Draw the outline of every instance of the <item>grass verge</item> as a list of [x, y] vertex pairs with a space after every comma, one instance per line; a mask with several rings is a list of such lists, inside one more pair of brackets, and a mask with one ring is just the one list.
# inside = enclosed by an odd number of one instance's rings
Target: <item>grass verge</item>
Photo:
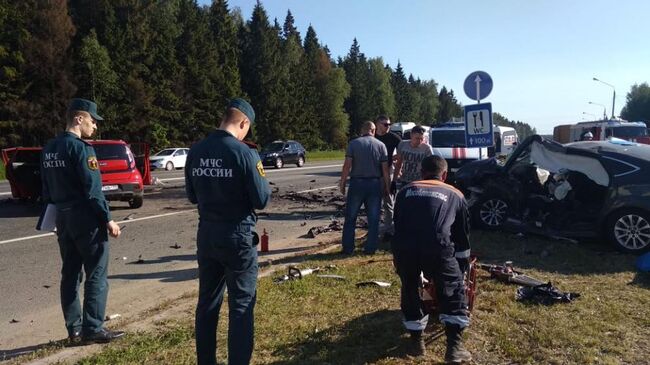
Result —
[[[523, 304], [514, 300], [515, 286], [493, 281], [486, 272], [479, 273], [479, 291], [470, 328], [466, 334], [466, 343], [478, 364], [515, 363], [522, 364], [647, 364], [650, 345], [650, 275], [634, 272], [634, 257], [613, 252], [598, 244], [588, 243], [578, 245], [499, 233], [480, 232], [473, 237], [474, 250], [482, 262], [495, 263], [512, 260], [516, 267], [537, 278], [551, 281], [562, 290], [582, 293], [582, 297], [573, 303], [550, 306]], [[429, 355], [426, 359], [411, 359], [404, 355], [406, 335], [402, 327], [399, 306], [399, 278], [394, 274], [390, 253], [384, 255], [343, 257], [337, 254], [313, 255], [299, 266], [312, 267], [333, 264], [338, 267], [328, 272], [345, 276], [345, 281], [308, 276], [301, 280], [276, 284], [271, 280], [284, 272], [259, 280], [253, 364], [411, 364], [434, 363], [441, 360], [444, 350], [444, 338], [428, 341]], [[82, 360], [81, 364], [195, 364], [193, 329], [193, 317], [181, 321], [163, 322], [153, 331], [129, 334], [125, 340], [107, 346], [102, 353]], [[218, 335], [219, 363], [226, 363], [227, 310], [224, 304]], [[394, 284], [388, 288], [368, 287], [356, 288], [356, 282], [380, 279]], [[434, 323], [429, 334], [442, 328]]]
[[6, 179], [5, 168], [4, 164], [2, 163], [0, 163], [0, 180], [4, 180]]
[[344, 159], [345, 155], [345, 150], [334, 150], [332, 151], [308, 151], [306, 156], [308, 161], [314, 161], [335, 160]]

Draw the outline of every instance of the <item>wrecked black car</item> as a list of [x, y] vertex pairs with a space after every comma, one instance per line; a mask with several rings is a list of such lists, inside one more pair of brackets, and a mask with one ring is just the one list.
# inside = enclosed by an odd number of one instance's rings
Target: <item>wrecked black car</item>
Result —
[[575, 239], [600, 237], [608, 239], [619, 250], [632, 253], [641, 253], [650, 250], [650, 146], [616, 139], [578, 142], [563, 145], [535, 134], [523, 141], [502, 165], [494, 159], [471, 162], [456, 172], [456, 184], [466, 195], [474, 224], [484, 229], [512, 229], [516, 231]]

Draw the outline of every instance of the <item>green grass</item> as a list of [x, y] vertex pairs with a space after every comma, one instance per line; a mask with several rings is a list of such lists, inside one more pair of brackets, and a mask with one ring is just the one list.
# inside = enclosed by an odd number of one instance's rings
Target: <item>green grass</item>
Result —
[[5, 171], [5, 167], [3, 163], [0, 163], [0, 180], [5, 180], [6, 178]]
[[345, 150], [334, 150], [332, 151], [308, 151], [306, 156], [308, 161], [314, 161], [335, 160], [340, 160], [344, 159], [345, 155]]
[[[650, 275], [634, 272], [634, 257], [613, 252], [606, 247], [587, 243], [579, 245], [499, 233], [478, 232], [473, 238], [474, 251], [485, 263], [499, 263], [511, 259], [517, 268], [536, 278], [552, 281], [561, 290], [579, 292], [582, 296], [574, 303], [549, 306], [518, 303], [514, 298], [516, 286], [493, 281], [486, 272], [479, 272], [478, 293], [470, 327], [466, 334], [466, 344], [473, 354], [477, 364], [515, 363], [522, 364], [646, 364], [650, 342]], [[427, 359], [412, 359], [404, 356], [406, 335], [402, 327], [399, 306], [399, 279], [394, 273], [390, 254], [345, 257], [335, 254], [312, 255], [300, 267], [309, 267], [334, 264], [338, 267], [328, 272], [345, 276], [348, 280], [338, 281], [310, 275], [301, 280], [276, 284], [271, 280], [285, 271], [260, 280], [256, 310], [256, 334], [253, 364], [418, 364], [439, 362], [444, 352], [444, 338], [428, 341], [429, 354]], [[193, 329], [193, 318], [188, 317], [181, 321], [161, 323], [154, 330], [128, 335], [125, 340], [107, 346], [103, 352], [83, 360], [81, 364], [195, 364]], [[226, 363], [227, 307], [224, 303], [218, 337], [219, 363]], [[367, 280], [382, 280], [394, 284], [388, 288], [367, 287], [357, 288], [355, 283]], [[439, 324], [434, 324], [429, 335], [441, 329]]]

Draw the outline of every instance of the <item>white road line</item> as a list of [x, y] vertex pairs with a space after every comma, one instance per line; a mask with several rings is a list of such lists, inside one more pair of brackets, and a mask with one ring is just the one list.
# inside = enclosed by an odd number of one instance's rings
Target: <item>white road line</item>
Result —
[[316, 191], [328, 189], [333, 189], [339, 187], [337, 186], [328, 186], [326, 187], [319, 188], [313, 189], [305, 190], [297, 192], [298, 194], [302, 193], [306, 193]]
[[0, 195], [10, 195], [13, 193], [9, 192], [2, 192], [4, 193], [0, 193]]
[[[317, 169], [325, 168], [338, 167], [342, 167], [342, 163], [337, 165], [329, 165], [315, 166], [305, 167], [288, 170], [279, 169], [273, 170], [266, 170], [267, 174], [280, 172], [287, 171], [289, 172], [306, 170]], [[186, 178], [182, 177], [177, 177], [175, 178], [170, 178], [160, 179], [161, 182], [183, 180]]]
[[[190, 212], [196, 211], [198, 209], [188, 209], [186, 210], [156, 215], [144, 217], [121, 221], [116, 221], [119, 225], [158, 218], [174, 215]], [[30, 236], [11, 239], [8, 240], [0, 241], [0, 245], [16, 242], [45, 237], [56, 235], [52, 232], [48, 233]]]

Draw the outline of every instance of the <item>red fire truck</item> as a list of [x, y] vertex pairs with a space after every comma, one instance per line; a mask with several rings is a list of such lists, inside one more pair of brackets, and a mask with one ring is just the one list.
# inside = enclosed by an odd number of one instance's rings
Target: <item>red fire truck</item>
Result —
[[554, 128], [554, 140], [560, 143], [566, 143], [584, 140], [585, 135], [589, 132], [593, 135], [593, 140], [605, 140], [611, 137], [622, 139], [643, 144], [650, 144], [650, 137], [646, 124], [642, 122], [630, 122], [618, 119], [582, 122], [574, 124], [559, 125]]

